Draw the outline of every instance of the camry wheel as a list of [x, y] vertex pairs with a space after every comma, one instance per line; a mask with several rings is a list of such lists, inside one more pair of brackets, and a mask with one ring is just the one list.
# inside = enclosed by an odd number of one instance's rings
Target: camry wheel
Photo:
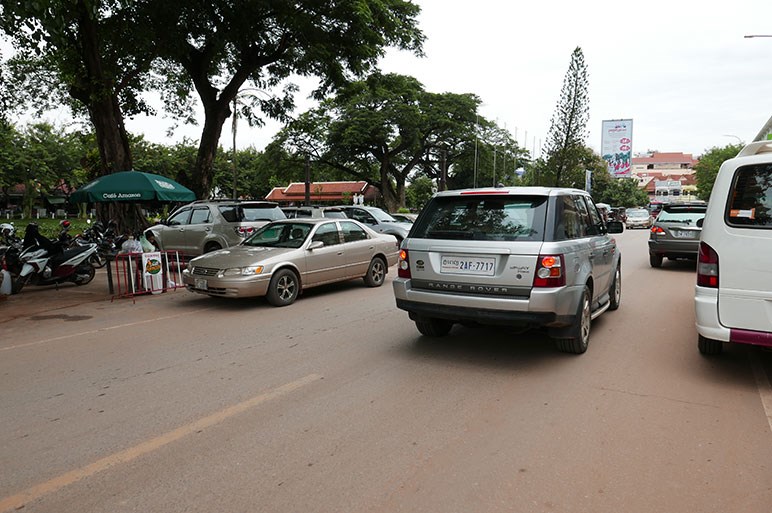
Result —
[[364, 277], [365, 284], [369, 287], [380, 287], [384, 282], [386, 274], [386, 263], [379, 257], [374, 257], [371, 262], [367, 271], [367, 273]]
[[556, 344], [559, 351], [574, 354], [581, 354], [586, 352], [589, 342], [591, 327], [591, 292], [589, 287], [585, 286], [582, 298], [579, 305], [574, 323], [567, 332], [569, 336], [565, 336], [555, 337]]
[[650, 263], [651, 267], [658, 268], [662, 267], [663, 256], [661, 255], [650, 253]]
[[299, 281], [297, 275], [292, 271], [288, 269], [282, 269], [273, 276], [270, 282], [267, 294], [267, 300], [271, 305], [280, 307], [289, 305], [293, 303], [297, 297], [299, 290]]

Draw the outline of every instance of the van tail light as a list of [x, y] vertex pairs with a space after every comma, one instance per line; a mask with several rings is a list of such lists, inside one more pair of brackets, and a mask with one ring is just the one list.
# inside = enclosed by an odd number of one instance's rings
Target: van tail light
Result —
[[719, 267], [718, 254], [706, 242], [701, 242], [699, 247], [697, 271], [697, 285], [712, 288], [718, 288], [719, 284]]
[[408, 251], [405, 249], [401, 249], [399, 252], [398, 267], [398, 277], [402, 278], [411, 279], [411, 273], [409, 264]]
[[534, 278], [533, 287], [558, 287], [565, 286], [566, 282], [564, 259], [563, 254], [557, 255], [539, 255], [537, 263], [536, 272]]
[[665, 230], [661, 227], [658, 226], [654, 226], [651, 228], [651, 232], [655, 234], [664, 234], [665, 232]]

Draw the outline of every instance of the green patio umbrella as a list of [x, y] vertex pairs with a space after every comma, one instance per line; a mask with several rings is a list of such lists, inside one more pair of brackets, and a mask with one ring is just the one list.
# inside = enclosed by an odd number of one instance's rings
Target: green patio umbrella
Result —
[[173, 180], [160, 175], [136, 171], [123, 171], [102, 176], [90, 182], [77, 190], [70, 195], [70, 202], [77, 203], [108, 202], [173, 201], [192, 201], [196, 199], [194, 192]]

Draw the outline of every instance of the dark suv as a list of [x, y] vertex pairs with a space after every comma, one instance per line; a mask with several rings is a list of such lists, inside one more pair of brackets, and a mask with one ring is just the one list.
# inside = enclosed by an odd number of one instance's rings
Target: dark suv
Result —
[[652, 226], [648, 243], [651, 267], [660, 268], [665, 257], [670, 260], [681, 259], [697, 259], [702, 228], [702, 221], [706, 214], [707, 206], [706, 202], [683, 202], [664, 205]]
[[407, 312], [419, 331], [426, 336], [445, 336], [456, 322], [546, 328], [562, 352], [585, 353], [589, 341], [591, 320], [605, 311], [618, 309], [621, 297], [621, 254], [611, 233], [621, 233], [624, 227], [620, 221], [604, 222], [589, 194], [581, 190], [537, 187], [514, 187], [440, 192], [434, 195], [402, 244], [398, 266], [398, 276], [393, 283], [397, 307]]
[[147, 230], [152, 232], [162, 250], [176, 250], [188, 256], [196, 256], [204, 253], [239, 244], [257, 229], [271, 221], [286, 218], [277, 203], [261, 201], [219, 200], [203, 200], [193, 202], [178, 209], [160, 224], [151, 227]]

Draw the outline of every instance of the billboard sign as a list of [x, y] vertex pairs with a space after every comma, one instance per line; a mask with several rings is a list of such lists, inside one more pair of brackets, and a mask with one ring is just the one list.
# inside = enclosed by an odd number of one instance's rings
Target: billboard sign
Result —
[[603, 158], [606, 162], [610, 174], [617, 178], [626, 178], [631, 176], [632, 152], [632, 119], [621, 119], [619, 120], [604, 120], [602, 123], [602, 130], [601, 153]]

